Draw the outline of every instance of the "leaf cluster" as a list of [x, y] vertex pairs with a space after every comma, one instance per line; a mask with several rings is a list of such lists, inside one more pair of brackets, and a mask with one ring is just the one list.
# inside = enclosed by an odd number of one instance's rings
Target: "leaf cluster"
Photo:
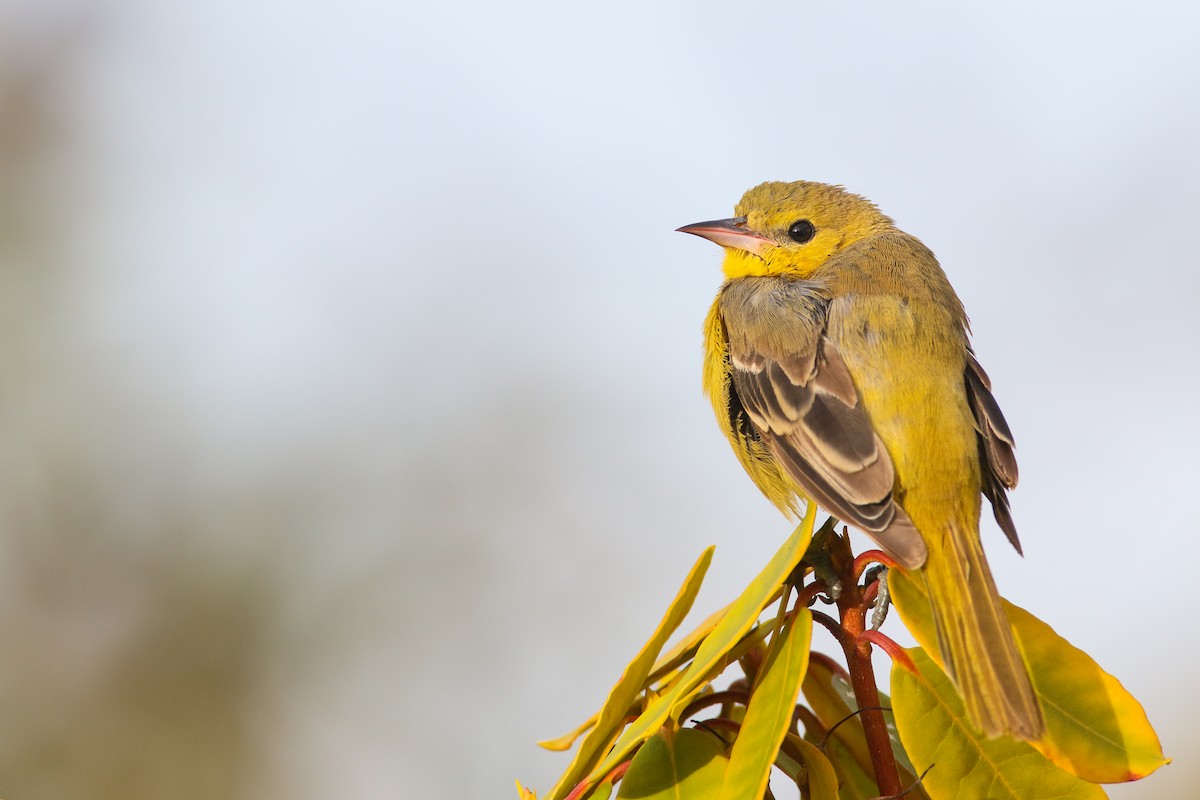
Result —
[[[877, 550], [853, 556], [846, 536], [838, 536], [830, 519], [813, 540], [815, 506], [761, 572], [731, 604], [713, 614], [663, 655], [662, 650], [690, 611], [713, 555], [712, 546], [700, 556], [650, 638], [630, 662], [598, 713], [569, 734], [540, 744], [550, 750], [567, 750], [582, 737], [574, 759], [544, 800], [606, 800], [615, 789], [619, 798], [729, 800], [768, 798], [783, 780], [811, 800], [868, 800], [881, 797], [1091, 800], [1106, 797], [1100, 784], [1141, 779], [1166, 762], [1156, 736], [1138, 702], [1092, 660], [1027, 611], [1005, 604], [1046, 718], [1046, 734], [1037, 742], [985, 737], [967, 720], [961, 699], [939, 663], [936, 633], [923, 586], [897, 570], [865, 570], [870, 562], [888, 562]], [[921, 646], [905, 650], [865, 623], [871, 605], [884, 605], [887, 586], [903, 621]], [[891, 699], [878, 690], [869, 660], [872, 645], [883, 647], [892, 656]], [[830, 629], [842, 648], [848, 667], [811, 649], [814, 620]], [[818, 598], [838, 607], [838, 620], [812, 607]], [[533, 792], [518, 785], [523, 798], [534, 800]]]

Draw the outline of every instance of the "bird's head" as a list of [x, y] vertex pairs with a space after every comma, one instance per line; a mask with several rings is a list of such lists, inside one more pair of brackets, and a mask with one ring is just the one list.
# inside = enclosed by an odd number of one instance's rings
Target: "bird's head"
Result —
[[892, 228], [892, 221], [867, 199], [832, 185], [806, 181], [763, 183], [747, 191], [735, 207], [735, 217], [688, 225], [677, 229], [711, 240], [725, 248], [724, 273], [728, 279], [752, 276], [785, 275], [808, 277], [818, 270], [833, 254], [867, 237]]

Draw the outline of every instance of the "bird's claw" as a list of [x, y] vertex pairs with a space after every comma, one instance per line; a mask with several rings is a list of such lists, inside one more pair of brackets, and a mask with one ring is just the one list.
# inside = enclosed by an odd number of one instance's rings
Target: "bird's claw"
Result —
[[835, 602], [840, 598], [842, 591], [842, 582], [834, 571], [829, 551], [830, 538], [834, 533], [834, 521], [831, 517], [814, 535], [803, 558], [803, 562], [809, 565], [813, 570], [815, 577], [825, 583], [825, 594], [829, 599], [821, 598], [826, 604]]
[[874, 601], [869, 626], [871, 630], [879, 630], [886, 619], [891, 602], [887, 579], [888, 573], [887, 567], [879, 565], [877, 572], [874, 567], [868, 574], [868, 586], [873, 573], [876, 577], [878, 587], [876, 597]]

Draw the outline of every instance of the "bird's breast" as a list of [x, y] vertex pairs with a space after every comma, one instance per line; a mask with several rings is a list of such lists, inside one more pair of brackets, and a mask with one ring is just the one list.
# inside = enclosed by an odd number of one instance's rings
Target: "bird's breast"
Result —
[[810, 351], [825, 325], [829, 301], [821, 284], [805, 280], [776, 277], [739, 278], [726, 284], [718, 297], [718, 307], [732, 343], [755, 342], [753, 349], [781, 353]]

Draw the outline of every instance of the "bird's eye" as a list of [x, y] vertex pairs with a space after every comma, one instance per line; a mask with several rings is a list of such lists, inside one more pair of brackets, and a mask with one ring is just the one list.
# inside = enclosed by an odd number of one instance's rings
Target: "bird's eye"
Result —
[[789, 237], [794, 241], [801, 244], [808, 242], [815, 236], [815, 228], [811, 222], [807, 220], [798, 220], [789, 227], [787, 233]]

